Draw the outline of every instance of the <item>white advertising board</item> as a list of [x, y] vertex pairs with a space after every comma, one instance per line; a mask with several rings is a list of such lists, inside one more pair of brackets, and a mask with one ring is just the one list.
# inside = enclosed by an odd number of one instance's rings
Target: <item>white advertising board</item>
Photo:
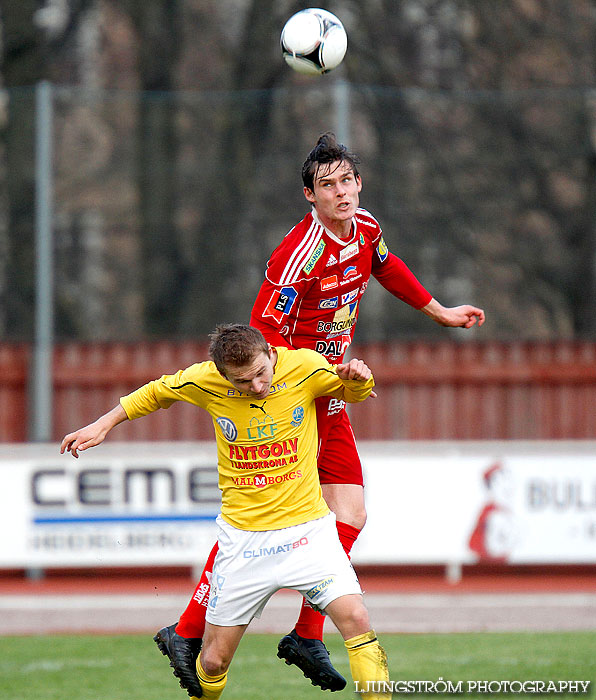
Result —
[[362, 563], [447, 563], [462, 564], [479, 562], [538, 563], [596, 563], [596, 442], [576, 442], [388, 443], [364, 444], [360, 450], [365, 472], [365, 489], [368, 517], [367, 523], [353, 550], [353, 560]]
[[0, 450], [0, 567], [30, 567], [126, 565], [195, 565], [206, 558], [216, 539], [215, 518], [220, 508], [221, 499], [218, 487], [214, 443], [107, 443], [75, 459], [70, 455], [60, 455], [56, 445], [30, 446], [2, 446]]
[[[365, 473], [368, 521], [353, 550], [353, 561], [358, 564], [461, 564], [479, 562], [542, 563], [596, 563], [596, 442], [371, 443], [362, 442], [359, 447]], [[0, 567], [13, 568], [146, 565], [196, 565], [206, 559], [216, 536], [215, 518], [220, 506], [214, 443], [124, 443], [112, 442], [82, 454], [79, 460], [58, 453], [57, 445], [0, 445]]]

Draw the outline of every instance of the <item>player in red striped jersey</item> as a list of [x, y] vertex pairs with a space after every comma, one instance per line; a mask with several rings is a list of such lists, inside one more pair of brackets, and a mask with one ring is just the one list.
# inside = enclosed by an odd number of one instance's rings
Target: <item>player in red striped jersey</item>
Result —
[[[358, 206], [362, 183], [358, 168], [358, 158], [337, 142], [332, 133], [322, 135], [303, 165], [302, 174], [305, 197], [313, 208], [286, 236], [270, 257], [264, 280], [254, 305], [250, 323], [261, 330], [271, 345], [315, 349], [333, 363], [340, 363], [353, 338], [360, 302], [372, 275], [393, 295], [424, 313], [442, 326], [467, 328], [484, 323], [484, 310], [471, 306], [443, 307], [421, 284], [403, 261], [388, 251], [379, 223], [369, 212]], [[336, 515], [339, 538], [348, 555], [366, 520], [361, 466], [352, 429], [343, 403], [329, 397], [317, 399], [317, 417], [319, 436], [318, 469], [324, 498]], [[335, 690], [345, 686], [345, 680], [332, 666], [322, 640], [324, 618], [304, 602], [295, 629], [280, 641], [278, 656], [296, 664], [314, 684]], [[162, 651], [170, 657], [175, 673], [184, 681], [192, 671], [187, 662], [191, 647], [201, 637], [212, 562], [217, 551], [214, 547], [193, 597], [178, 624], [159, 631], [155, 638]]]

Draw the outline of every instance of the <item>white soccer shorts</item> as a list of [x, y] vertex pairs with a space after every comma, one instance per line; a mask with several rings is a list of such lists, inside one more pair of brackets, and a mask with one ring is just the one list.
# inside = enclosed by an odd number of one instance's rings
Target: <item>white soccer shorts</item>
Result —
[[356, 574], [338, 538], [334, 514], [330, 513], [324, 517], [302, 524], [278, 530], [260, 531], [244, 531], [231, 526], [219, 516], [217, 520], [219, 528], [218, 538], [219, 550], [216, 556], [211, 581], [211, 591], [206, 616], [207, 621], [214, 625], [227, 626], [247, 624], [255, 617], [259, 617], [269, 598], [281, 588], [297, 589], [313, 606], [322, 611], [332, 601], [344, 595], [362, 593]]

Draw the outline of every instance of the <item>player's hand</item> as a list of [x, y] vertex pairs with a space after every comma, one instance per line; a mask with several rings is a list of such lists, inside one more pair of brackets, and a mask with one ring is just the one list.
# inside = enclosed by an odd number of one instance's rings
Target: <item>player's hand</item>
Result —
[[107, 432], [97, 420], [95, 422], [76, 431], [66, 435], [62, 440], [60, 452], [62, 454], [66, 451], [71, 452], [73, 457], [78, 458], [78, 452], [95, 446], [103, 442]]
[[123, 407], [118, 403], [115, 407], [92, 423], [73, 432], [66, 435], [63, 439], [61, 445], [61, 454], [68, 450], [76, 458], [78, 458], [78, 452], [95, 446], [101, 443], [112, 428], [128, 419], [128, 417]]
[[[338, 364], [336, 367], [338, 377], [343, 380], [348, 380], [367, 381], [372, 376], [372, 372], [368, 366], [361, 360], [354, 358], [347, 363], [343, 364]], [[374, 398], [378, 395], [372, 390], [370, 396]]]
[[469, 328], [473, 326], [478, 322], [479, 327], [485, 322], [485, 314], [482, 309], [468, 305], [462, 305], [457, 307], [445, 308], [443, 318], [438, 322], [442, 325], [450, 327], [458, 327]]
[[473, 326], [477, 323], [479, 327], [485, 322], [485, 314], [482, 309], [469, 305], [464, 305], [453, 307], [445, 307], [433, 298], [429, 304], [420, 310], [441, 325], [447, 327], [456, 327], [469, 328]]

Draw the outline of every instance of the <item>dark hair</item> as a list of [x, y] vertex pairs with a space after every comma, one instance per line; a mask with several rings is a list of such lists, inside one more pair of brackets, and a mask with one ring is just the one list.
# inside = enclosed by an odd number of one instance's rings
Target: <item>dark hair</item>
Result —
[[210, 334], [209, 354], [219, 372], [225, 376], [225, 369], [230, 366], [239, 367], [250, 364], [260, 352], [269, 353], [269, 345], [260, 331], [253, 327], [241, 324], [225, 324], [217, 326], [214, 332]]
[[302, 167], [302, 178], [304, 186], [313, 191], [314, 189], [314, 179], [321, 165], [326, 164], [330, 164], [338, 161], [349, 164], [356, 178], [359, 174], [357, 165], [360, 161], [357, 155], [350, 153], [344, 145], [338, 143], [335, 134], [331, 132], [326, 132], [320, 136], [315, 146], [309, 154]]

